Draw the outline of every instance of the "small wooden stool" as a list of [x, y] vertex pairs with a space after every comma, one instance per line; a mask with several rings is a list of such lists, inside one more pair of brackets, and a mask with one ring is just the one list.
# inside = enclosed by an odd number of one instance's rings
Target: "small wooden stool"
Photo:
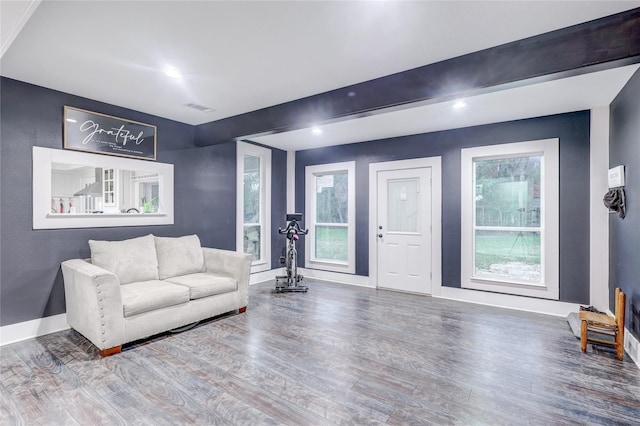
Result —
[[[622, 360], [624, 356], [624, 328], [626, 299], [626, 295], [622, 292], [620, 288], [616, 288], [615, 299], [615, 317], [603, 314], [587, 311], [580, 311], [578, 316], [581, 323], [581, 348], [582, 352], [586, 352], [587, 345], [588, 341], [614, 346], [616, 350], [618, 359]], [[607, 340], [596, 337], [589, 337], [589, 333], [605, 336], [608, 336], [614, 340]]]

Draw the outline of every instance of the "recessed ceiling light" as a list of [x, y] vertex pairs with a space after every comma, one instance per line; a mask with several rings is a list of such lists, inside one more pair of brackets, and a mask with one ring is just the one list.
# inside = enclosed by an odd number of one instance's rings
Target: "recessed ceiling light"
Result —
[[164, 74], [172, 78], [178, 79], [182, 77], [182, 73], [177, 69], [173, 67], [169, 66], [164, 69]]
[[323, 133], [322, 129], [321, 129], [318, 127], [313, 127], [311, 130], [314, 135], [319, 135]]
[[467, 106], [466, 102], [463, 101], [463, 100], [459, 100], [455, 102], [453, 106], [454, 109], [459, 109], [463, 108]]

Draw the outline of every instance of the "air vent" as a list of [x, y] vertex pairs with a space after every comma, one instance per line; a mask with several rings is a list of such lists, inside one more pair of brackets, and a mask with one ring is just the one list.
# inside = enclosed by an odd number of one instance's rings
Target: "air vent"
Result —
[[204, 106], [193, 103], [189, 103], [184, 105], [188, 107], [191, 108], [192, 108], [201, 112], [207, 113], [215, 111], [213, 110], [215, 109], [208, 107]]

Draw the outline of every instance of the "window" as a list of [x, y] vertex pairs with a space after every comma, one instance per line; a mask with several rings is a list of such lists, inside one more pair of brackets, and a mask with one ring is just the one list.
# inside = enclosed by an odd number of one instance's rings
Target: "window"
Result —
[[173, 165], [156, 162], [80, 152], [39, 147], [33, 147], [33, 229], [52, 229], [127, 226], [160, 225], [173, 224]]
[[462, 149], [462, 287], [511, 294], [557, 299], [559, 295], [558, 278], [558, 189], [559, 181], [558, 158], [558, 139], [544, 140]]
[[306, 265], [311, 268], [340, 272], [355, 273], [355, 267], [354, 257], [355, 249], [355, 163], [351, 162], [339, 163], [306, 167], [306, 226], [310, 230], [305, 240]]
[[271, 150], [243, 142], [238, 142], [237, 155], [238, 180], [237, 185], [238, 192], [237, 207], [238, 217], [237, 248], [245, 253], [252, 254], [252, 272], [271, 270], [270, 259], [270, 217], [271, 209], [270, 205], [271, 195]]

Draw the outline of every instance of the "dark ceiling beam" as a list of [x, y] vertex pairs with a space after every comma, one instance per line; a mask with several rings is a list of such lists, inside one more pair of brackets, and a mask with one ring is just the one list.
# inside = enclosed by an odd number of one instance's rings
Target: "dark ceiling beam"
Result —
[[321, 124], [365, 116], [390, 110], [443, 101], [488, 92], [607, 69], [640, 62], [640, 7], [625, 12], [450, 59], [346, 87], [196, 126], [196, 145], [207, 146], [250, 137], [294, 130]]

